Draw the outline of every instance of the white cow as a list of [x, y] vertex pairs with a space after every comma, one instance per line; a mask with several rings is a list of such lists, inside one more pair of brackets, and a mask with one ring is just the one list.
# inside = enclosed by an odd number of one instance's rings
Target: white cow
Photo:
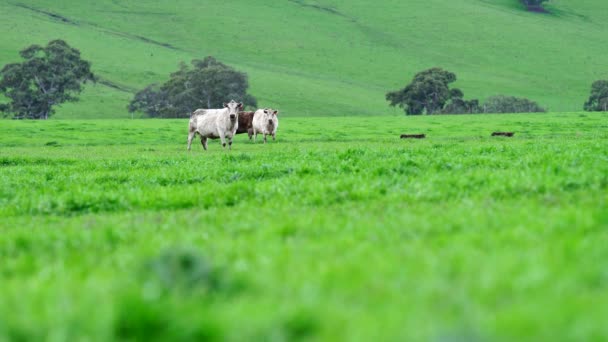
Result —
[[228, 139], [229, 150], [231, 148], [232, 140], [238, 127], [238, 111], [243, 109], [243, 104], [232, 101], [228, 103], [224, 103], [224, 108], [220, 109], [197, 109], [191, 116], [189, 123], [188, 146], [188, 150], [190, 150], [192, 141], [195, 135], [199, 134], [204, 149], [207, 150], [207, 139], [220, 139], [223, 147], [226, 148], [226, 139]]
[[263, 109], [258, 109], [254, 114], [252, 122], [253, 136], [254, 134], [254, 142], [257, 138], [257, 134], [264, 134], [264, 144], [267, 140], [267, 135], [272, 135], [274, 141], [276, 138], [276, 133], [278, 126], [278, 111], [268, 108]]

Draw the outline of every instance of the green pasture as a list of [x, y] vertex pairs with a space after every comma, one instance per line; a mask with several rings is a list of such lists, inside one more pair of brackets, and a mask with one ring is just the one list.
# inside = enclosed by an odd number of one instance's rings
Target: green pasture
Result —
[[[186, 152], [187, 120], [159, 120], [3, 121], [0, 126], [0, 341], [226, 340], [493, 341], [599, 341], [608, 339], [608, 205], [608, 118], [606, 114], [565, 113], [561, 114], [479, 115], [406, 117], [281, 118], [277, 141], [266, 144], [249, 142], [246, 136], [238, 136], [230, 152], [214, 140], [205, 153], [198, 142], [190, 153]], [[427, 133], [425, 140], [399, 140], [400, 133]], [[496, 130], [515, 131], [514, 138], [489, 137]]]
[[134, 92], [153, 82], [164, 82], [180, 62], [212, 55], [249, 75], [251, 93], [257, 97], [261, 107], [280, 108], [283, 114], [291, 116], [324, 116], [397, 114], [399, 110], [389, 108], [384, 98], [385, 92], [402, 87], [420, 70], [438, 66], [456, 73], [459, 79], [455, 85], [463, 90], [466, 97], [483, 99], [499, 94], [532, 98], [551, 111], [581, 111], [593, 81], [608, 78], [605, 56], [608, 52], [608, 13], [604, 0], [586, 0], [582, 1], [551, 0], [548, 6], [550, 14], [527, 13], [515, 0], [430, 0], [426, 1], [306, 0], [277, 1], [237, 0], [214, 2], [189, 0], [167, 1], [77, 1], [29, 0], [24, 1], [0, 1], [0, 65], [19, 60], [18, 51], [31, 44], [44, 44], [53, 39], [63, 39], [80, 50], [103, 82], [87, 86], [78, 103], [67, 104], [59, 108], [55, 118], [129, 118], [126, 107]]

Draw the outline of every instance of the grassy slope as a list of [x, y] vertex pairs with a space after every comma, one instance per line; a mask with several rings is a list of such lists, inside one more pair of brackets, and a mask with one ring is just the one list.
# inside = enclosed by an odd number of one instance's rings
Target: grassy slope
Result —
[[[607, 125], [604, 114], [570, 114], [425, 117], [398, 117], [387, 129], [384, 118], [350, 118], [348, 127], [338, 118], [283, 118], [277, 143], [253, 145], [239, 135], [232, 152], [222, 151], [216, 140], [205, 153], [198, 144], [189, 155], [185, 150], [185, 120], [111, 120], [24, 122], [5, 121], [0, 127], [0, 314], [0, 340], [82, 340], [84, 335], [97, 340], [203, 340], [202, 336], [223, 337], [229, 340], [295, 340], [304, 336], [319, 340], [531, 340], [606, 340], [607, 336], [608, 293], [605, 262], [608, 257], [608, 184]], [[219, 286], [209, 287], [205, 277], [192, 288], [159, 290], [155, 274], [144, 267], [163, 251], [176, 247], [193, 246], [227, 277]], [[402, 141], [396, 136], [404, 131], [429, 133], [429, 139]], [[492, 130], [516, 130], [515, 138], [491, 138]], [[179, 272], [169, 284], [180, 282]]]
[[[556, 111], [579, 110], [593, 80], [608, 77], [604, 56], [607, 51], [608, 12], [602, 0], [579, 1], [574, 5], [562, 0], [553, 1], [553, 15], [528, 14], [508, 0], [474, 0], [409, 2], [389, 0], [376, 1], [372, 6], [368, 1], [292, 1], [272, 2], [236, 0], [212, 4], [189, 0], [151, 2], [103, 0], [94, 3], [70, 1], [33, 0], [22, 2], [28, 6], [61, 14], [76, 24], [67, 24], [8, 2], [0, 2], [1, 63], [15, 60], [19, 49], [32, 43], [44, 43], [51, 39], [62, 38], [81, 50], [85, 58], [93, 61], [94, 69], [103, 77], [131, 89], [137, 89], [149, 83], [163, 81], [179, 62], [213, 55], [249, 73], [252, 93], [258, 97], [261, 105], [280, 107], [286, 115], [373, 115], [395, 112], [386, 106], [383, 93], [405, 84], [416, 71], [433, 66], [442, 66], [459, 74], [458, 84], [468, 97], [484, 98], [497, 93], [503, 93], [529, 97]], [[57, 118], [127, 117], [125, 106], [132, 94], [97, 85], [88, 87], [79, 104], [69, 104], [60, 109]], [[140, 40], [135, 35], [170, 45], [173, 49]], [[333, 9], [328, 11], [310, 5]]]

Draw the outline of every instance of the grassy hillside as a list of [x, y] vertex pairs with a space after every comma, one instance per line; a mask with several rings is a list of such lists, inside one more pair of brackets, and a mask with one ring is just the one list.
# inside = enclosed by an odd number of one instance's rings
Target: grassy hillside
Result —
[[[608, 337], [608, 285], [606, 274], [608, 231], [608, 125], [603, 114], [566, 114], [427, 117], [399, 117], [387, 130], [382, 117], [354, 117], [346, 128], [341, 118], [289, 118], [282, 120], [277, 142], [252, 144], [243, 135], [238, 136], [231, 152], [223, 151], [216, 139], [205, 153], [199, 143], [186, 153], [186, 120], [4, 121], [0, 127], [0, 298], [0, 341], [178, 341], [605, 341]], [[426, 140], [405, 141], [397, 138], [401, 132], [426, 132]], [[514, 138], [489, 137], [496, 129], [517, 131]]]
[[467, 97], [485, 98], [498, 93], [529, 97], [554, 111], [580, 110], [593, 80], [608, 77], [605, 57], [608, 52], [608, 5], [602, 0], [569, 1], [553, 0], [550, 15], [527, 13], [513, 0], [445, 0], [412, 1], [380, 0], [373, 3], [363, 0], [300, 0], [276, 1], [238, 0], [211, 2], [188, 0], [147, 2], [102, 0], [95, 2], [40, 0], [0, 2], [0, 64], [16, 61], [18, 50], [32, 43], [42, 44], [52, 39], [62, 38], [81, 50], [85, 58], [91, 60], [95, 71], [105, 80], [117, 85], [120, 90], [101, 84], [87, 87], [80, 103], [65, 105], [56, 118], [87, 118], [128, 117], [125, 107], [134, 90], [152, 82], [162, 82], [179, 62], [212, 55], [250, 74], [251, 91], [259, 100], [260, 105], [278, 107], [287, 115], [375, 115], [399, 112], [387, 106], [383, 96], [386, 91], [402, 86], [419, 70], [440, 65], [458, 74], [457, 86], [463, 89]]

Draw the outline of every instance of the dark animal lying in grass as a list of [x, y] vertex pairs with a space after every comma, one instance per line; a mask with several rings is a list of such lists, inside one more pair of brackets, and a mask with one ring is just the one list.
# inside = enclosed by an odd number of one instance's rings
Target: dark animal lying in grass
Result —
[[253, 130], [252, 123], [254, 115], [255, 112], [251, 111], [244, 111], [238, 113], [238, 127], [236, 133], [237, 134], [248, 133], [249, 139], [252, 139], [253, 134]]
[[493, 136], [500, 136], [513, 137], [514, 133], [515, 132], [494, 132], [490, 135]]
[[426, 137], [425, 134], [404, 134], [400, 135], [400, 138], [403, 139], [409, 138], [422, 139]]

